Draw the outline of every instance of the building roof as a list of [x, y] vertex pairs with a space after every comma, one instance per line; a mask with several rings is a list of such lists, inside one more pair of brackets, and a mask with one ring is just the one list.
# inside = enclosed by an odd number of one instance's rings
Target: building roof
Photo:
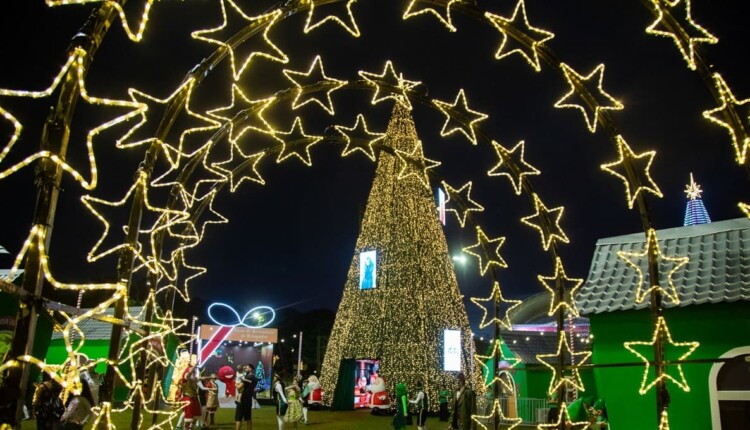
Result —
[[[87, 318], [79, 323], [78, 326], [84, 334], [86, 340], [104, 340], [111, 339], [112, 324], [96, 320], [91, 318]], [[142, 306], [129, 306], [128, 308], [131, 314], [137, 314], [142, 311]], [[61, 331], [54, 331], [52, 335], [52, 340], [64, 338]], [[114, 316], [114, 308], [109, 308], [103, 314], [107, 316]]]
[[[502, 330], [501, 337], [513, 354], [525, 364], [542, 364], [536, 359], [537, 354], [554, 354], [557, 350], [557, 334], [553, 332], [521, 331], [508, 331]], [[572, 349], [576, 352], [590, 350], [591, 344], [586, 341], [589, 334], [587, 325], [585, 331], [577, 326], [575, 342]], [[551, 358], [546, 362], [554, 363], [558, 360]], [[569, 356], [566, 356], [566, 363], [569, 363]]]
[[[669, 307], [750, 300], [750, 220], [743, 218], [705, 224], [661, 230], [656, 232], [661, 252], [670, 257], [689, 256], [689, 262], [673, 274], [672, 280], [681, 303], [675, 305], [666, 300], [663, 307]], [[576, 296], [576, 304], [581, 314], [596, 314], [615, 311], [647, 308], [650, 301], [648, 297], [640, 304], [635, 304], [635, 294], [638, 284], [638, 272], [618, 257], [618, 251], [639, 253], [644, 250], [645, 236], [642, 232], [622, 236], [600, 239], [597, 243], [587, 280]], [[646, 258], [640, 262], [644, 285], [649, 283]], [[668, 270], [661, 269], [660, 285], [666, 286]]]

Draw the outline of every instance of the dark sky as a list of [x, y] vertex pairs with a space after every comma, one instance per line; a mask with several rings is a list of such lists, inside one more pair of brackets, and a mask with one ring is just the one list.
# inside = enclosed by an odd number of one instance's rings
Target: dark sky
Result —
[[[452, 102], [460, 88], [465, 89], [470, 107], [491, 116], [480, 128], [508, 148], [525, 139], [527, 160], [543, 172], [532, 181], [547, 206], [566, 206], [562, 224], [572, 243], [561, 247], [568, 274], [585, 278], [596, 239], [640, 231], [639, 215], [626, 207], [622, 183], [598, 169], [600, 164], [617, 160], [616, 150], [602, 130], [589, 134], [579, 111], [552, 107], [568, 89], [560, 74], [545, 64], [537, 74], [518, 56], [493, 60], [501, 36], [494, 27], [455, 13], [456, 33], [450, 33], [428, 14], [401, 21], [406, 1], [360, 0], [352, 7], [363, 37], [356, 39], [333, 23], [303, 35], [304, 15], [292, 16], [276, 26], [269, 36], [291, 59], [287, 65], [260, 60], [243, 75], [240, 84], [252, 98], [261, 98], [288, 86], [281, 69], [307, 70], [315, 55], [322, 55], [328, 76], [355, 81], [358, 69], [379, 73], [388, 58], [407, 79], [422, 81], [430, 97]], [[639, 1], [529, 0], [526, 6], [531, 24], [557, 34], [547, 45], [565, 62], [584, 74], [605, 62], [604, 88], [626, 106], [613, 115], [628, 143], [638, 152], [656, 148], [658, 153], [651, 171], [665, 198], [650, 200], [657, 229], [681, 226], [686, 202], [683, 190], [691, 171], [705, 190], [704, 201], [714, 221], [740, 217], [737, 201], [749, 201], [747, 176], [736, 164], [727, 133], [702, 119], [701, 111], [716, 107], [699, 75], [688, 69], [671, 40], [647, 35], [644, 30], [654, 19]], [[267, 186], [244, 185], [233, 194], [226, 192], [217, 198], [215, 207], [230, 219], [230, 224], [211, 228], [200, 247], [187, 253], [190, 262], [208, 267], [209, 273], [193, 282], [192, 293], [207, 301], [226, 301], [241, 309], [263, 304], [302, 309], [337, 308], [356, 240], [359, 216], [364, 207], [375, 167], [366, 157], [340, 157], [341, 148], [330, 144], [313, 147], [311, 169], [295, 161], [278, 164], [267, 160], [260, 169]], [[472, 147], [462, 136], [439, 137], [444, 117], [435, 110], [415, 104], [414, 117], [427, 157], [443, 161], [437, 173], [455, 188], [470, 180], [474, 182], [472, 197], [487, 209], [476, 220], [490, 236], [508, 236], [501, 253], [510, 267], [499, 275], [506, 297], [522, 298], [542, 290], [535, 276], [554, 271], [549, 257], [540, 251], [538, 234], [518, 221], [534, 211], [527, 197], [516, 197], [506, 180], [485, 176], [497, 159], [489, 146]], [[191, 38], [190, 31], [221, 24], [219, 0], [162, 1], [155, 4], [145, 39], [137, 45], [126, 40], [118, 21], [112, 26], [86, 80], [90, 94], [125, 99], [131, 86], [157, 97], [167, 97], [189, 70], [216, 47]], [[44, 89], [65, 59], [65, 47], [90, 12], [92, 6], [45, 7], [42, 0], [12, 2], [13, 12], [0, 15], [0, 33], [5, 39], [0, 88]], [[62, 281], [100, 280], [114, 275], [117, 260], [110, 258], [88, 265], [84, 257], [103, 229], [80, 203], [81, 188], [65, 177], [51, 248], [53, 270]], [[741, 99], [749, 95], [744, 0], [693, 1], [692, 17], [719, 38], [719, 44], [705, 48], [706, 56]], [[268, 116], [278, 129], [288, 130], [296, 114], [302, 115], [306, 132], [321, 134], [332, 124], [351, 126], [357, 113], [364, 113], [372, 130], [385, 131], [392, 103], [370, 106], [371, 91], [334, 92], [335, 118], [312, 106], [292, 113], [287, 105], [274, 108]], [[17, 253], [30, 226], [34, 207], [33, 169], [27, 168], [0, 184], [4, 228], [0, 230], [0, 244]], [[116, 201], [126, 192], [143, 150], [115, 150], [113, 142], [127, 127], [107, 131], [96, 143], [102, 183], [92, 195]], [[0, 104], [18, 116], [27, 130], [9, 159], [19, 159], [37, 146], [42, 119], [50, 103], [2, 98]], [[202, 111], [229, 104], [231, 74], [225, 61], [196, 91], [192, 109]], [[80, 105], [73, 125], [70, 155], [72, 164], [85, 167], [81, 142], [86, 130], [112, 117], [109, 112]], [[472, 259], [467, 267], [457, 267], [462, 292], [467, 296], [488, 296], [491, 279], [480, 277]], [[472, 229], [460, 230], [451, 216], [445, 233], [452, 253], [475, 242]], [[478, 5], [499, 15], [510, 16], [516, 2], [480, 1]], [[250, 13], [260, 13], [274, 2], [238, 1]], [[467, 304], [473, 326], [478, 322], [478, 308]], [[112, 219], [124, 219], [128, 210], [119, 210]], [[0, 136], [8, 136], [7, 124], [0, 125]], [[130, 6], [141, 6], [143, 1], [130, 0]], [[1, 265], [11, 265], [6, 255]]]

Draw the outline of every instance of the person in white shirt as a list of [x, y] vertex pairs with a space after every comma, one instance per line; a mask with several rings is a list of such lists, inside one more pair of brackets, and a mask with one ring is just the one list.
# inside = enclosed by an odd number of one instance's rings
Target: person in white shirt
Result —
[[425, 430], [425, 425], [427, 416], [428, 408], [428, 399], [424, 391], [422, 382], [418, 381], [416, 385], [417, 391], [418, 391], [416, 396], [413, 400], [409, 400], [409, 404], [415, 404], [417, 411], [417, 426], [418, 430]]
[[283, 430], [284, 424], [283, 418], [286, 412], [288, 402], [284, 394], [284, 387], [278, 374], [274, 374], [273, 378], [272, 387], [272, 393], [275, 405], [276, 405], [276, 414], [278, 426], [278, 430]]

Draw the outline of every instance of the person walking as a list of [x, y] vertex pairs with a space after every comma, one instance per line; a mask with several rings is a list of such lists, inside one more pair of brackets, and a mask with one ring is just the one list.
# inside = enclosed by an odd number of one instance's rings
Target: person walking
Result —
[[89, 383], [86, 379], [81, 379], [81, 393], [77, 395], [73, 395], [69, 397], [67, 406], [60, 420], [62, 430], [82, 430], [84, 425], [92, 414], [92, 408], [95, 404]]
[[409, 403], [416, 405], [417, 417], [417, 426], [418, 430], [425, 430], [426, 426], [425, 424], [426, 422], [428, 410], [428, 399], [423, 388], [423, 385], [421, 381], [418, 381], [416, 385], [417, 393], [415, 399], [409, 401]]
[[286, 412], [288, 403], [286, 398], [284, 394], [284, 390], [282, 382], [280, 377], [278, 374], [274, 374], [273, 378], [272, 387], [272, 393], [276, 409], [276, 413], [278, 426], [278, 430], [283, 430], [284, 424], [283, 418]]
[[458, 389], [451, 419], [451, 424], [448, 430], [476, 430], [476, 421], [472, 420], [472, 415], [476, 415], [476, 396], [471, 387], [467, 386], [465, 376], [462, 372], [457, 375]]
[[252, 430], [253, 427], [252, 418], [253, 395], [252, 394], [255, 390], [258, 381], [254, 373], [254, 367], [251, 363], [243, 367], [243, 375], [240, 380], [242, 388], [242, 392], [240, 400], [237, 404], [235, 414], [235, 430], [240, 430], [243, 419], [247, 425], [247, 430]]

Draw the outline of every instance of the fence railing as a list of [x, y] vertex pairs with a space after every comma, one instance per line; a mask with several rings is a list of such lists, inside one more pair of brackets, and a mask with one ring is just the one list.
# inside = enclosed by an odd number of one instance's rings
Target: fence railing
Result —
[[[521, 418], [523, 423], [533, 425], [547, 423], [547, 417], [549, 409], [545, 399], [518, 397], [499, 397], [500, 403], [504, 416], [511, 419]], [[492, 416], [492, 410], [493, 402], [489, 401], [484, 416]], [[485, 425], [492, 424], [492, 419], [487, 419]], [[512, 423], [510, 420], [504, 422], [501, 419], [500, 424]]]

